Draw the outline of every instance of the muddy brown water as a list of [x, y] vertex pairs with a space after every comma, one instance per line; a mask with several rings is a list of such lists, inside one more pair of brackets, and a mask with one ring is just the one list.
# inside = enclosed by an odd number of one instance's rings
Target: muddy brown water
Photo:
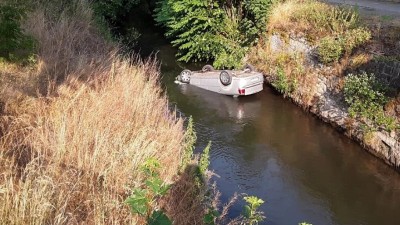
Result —
[[[339, 224], [344, 225], [400, 225], [400, 175], [380, 161], [366, 152], [358, 145], [335, 130], [299, 108], [266, 86], [264, 91], [253, 96], [234, 98], [217, 94], [188, 85], [178, 85], [173, 82], [175, 77], [185, 68], [200, 69], [202, 65], [190, 65], [177, 62], [174, 55], [176, 51], [153, 26], [147, 26], [141, 29], [142, 35], [139, 45], [140, 54], [145, 57], [155, 52], [161, 63], [162, 83], [169, 98], [171, 106], [176, 108], [182, 116], [193, 116], [198, 138], [196, 151], [201, 151], [210, 140], [212, 143], [210, 169], [217, 174], [213, 179], [222, 195], [221, 199], [224, 204], [235, 192], [258, 196], [266, 201], [260, 209], [265, 212], [266, 219], [262, 224], [296, 225], [304, 221], [317, 225]], [[239, 200], [228, 216], [232, 218], [240, 215], [244, 202]]]

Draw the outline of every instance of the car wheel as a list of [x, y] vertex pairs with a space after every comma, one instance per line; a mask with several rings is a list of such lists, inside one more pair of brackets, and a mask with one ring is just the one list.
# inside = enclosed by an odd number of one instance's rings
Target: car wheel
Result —
[[256, 71], [255, 70], [255, 69], [252, 65], [248, 64], [246, 64], [243, 68], [244, 71], [246, 71], [246, 70], [250, 72]]
[[208, 65], [206, 65], [202, 67], [202, 72], [210, 72], [216, 70], [212, 67], [214, 66]]
[[232, 77], [230, 73], [229, 72], [224, 70], [224, 72], [223, 70], [220, 74], [220, 82], [225, 86], [226, 86], [230, 85], [232, 81]]
[[190, 81], [190, 77], [192, 74], [193, 73], [189, 70], [186, 69], [182, 71], [180, 75], [180, 81], [183, 83], [189, 83]]

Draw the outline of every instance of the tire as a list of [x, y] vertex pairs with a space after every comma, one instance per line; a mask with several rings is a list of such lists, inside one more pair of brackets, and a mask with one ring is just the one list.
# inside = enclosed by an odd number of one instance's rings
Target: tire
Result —
[[224, 70], [220, 73], [220, 82], [225, 86], [227, 86], [231, 84], [232, 82], [232, 76], [228, 71]]
[[246, 64], [243, 68], [243, 70], [249, 70], [247, 71], [251, 72], [255, 71], [255, 69], [252, 65], [248, 64]]
[[184, 70], [180, 73], [180, 82], [185, 83], [189, 83], [190, 81], [190, 77], [192, 74], [193, 73], [189, 70], [186, 69]]
[[214, 66], [208, 65], [204, 65], [206, 66], [203, 66], [201, 71], [204, 72], [210, 72], [216, 70], [212, 67]]

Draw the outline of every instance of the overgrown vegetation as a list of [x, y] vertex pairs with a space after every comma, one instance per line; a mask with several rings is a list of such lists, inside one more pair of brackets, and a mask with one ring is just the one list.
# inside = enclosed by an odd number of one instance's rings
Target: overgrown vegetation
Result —
[[[371, 37], [370, 31], [362, 25], [357, 12], [352, 9], [342, 8], [313, 0], [300, 1], [296, 0], [288, 0], [274, 5], [271, 10], [267, 24], [267, 32], [256, 46], [252, 48], [248, 58], [249, 62], [267, 75], [267, 80], [280, 92], [306, 107], [311, 106], [316, 89], [318, 74], [325, 73], [340, 76], [350, 67], [349, 62], [357, 62], [352, 60], [361, 54], [356, 54], [358, 48], [366, 44]], [[334, 68], [328, 72], [324, 72], [324, 67], [319, 70], [314, 66], [319, 63], [325, 64]], [[364, 58], [358, 57], [362, 61]]]
[[155, 20], [166, 29], [166, 36], [172, 40], [172, 44], [178, 47], [178, 52], [179, 60], [184, 61], [205, 61], [214, 60], [214, 66], [218, 68], [230, 68], [242, 66], [242, 60], [247, 52], [249, 47], [257, 41], [259, 34], [265, 30], [265, 23], [271, 4], [275, 1], [270, 0], [244, 1], [190, 0], [162, 0], [158, 2], [158, 6], [155, 11]]
[[385, 95], [385, 90], [383, 86], [376, 80], [374, 74], [369, 74], [364, 73], [357, 75], [350, 74], [345, 78], [344, 93], [346, 102], [349, 104], [349, 110], [350, 116], [368, 120], [367, 122], [372, 122], [374, 126], [381, 126], [385, 129], [390, 131], [396, 128], [396, 118], [386, 115], [384, 109], [384, 105], [388, 102], [388, 98]]
[[[397, 29], [392, 26], [387, 28], [387, 32], [383, 32], [379, 25], [377, 30], [371, 30], [361, 21], [357, 11], [353, 9], [334, 6], [313, 0], [288, 0], [275, 4], [271, 9], [267, 24], [267, 31], [256, 46], [252, 48], [248, 56], [248, 61], [265, 74], [268, 82], [277, 90], [286, 96], [290, 96], [294, 101], [307, 108], [315, 106], [319, 99], [315, 99], [316, 93], [327, 92], [336, 96], [343, 96], [348, 106], [349, 114], [359, 122], [366, 132], [381, 130], [393, 131], [397, 129], [399, 115], [396, 108], [399, 103], [399, 98], [391, 99], [384, 94], [397, 95], [399, 91], [394, 89], [392, 82], [388, 94], [383, 80], [378, 80], [373, 76], [361, 72], [368, 69], [375, 70], [379, 68], [368, 68], [368, 64], [374, 59], [380, 58], [397, 60], [396, 45], [392, 43], [397, 42], [398, 32], [391, 32]], [[360, 74], [353, 75], [348, 73]], [[382, 56], [385, 52], [386, 56]]]
[[[27, 67], [11, 62], [2, 62], [0, 69], [0, 114], [0, 174], [0, 224], [55, 224], [59, 223], [84, 224], [136, 224], [142, 219], [131, 214], [128, 208], [123, 202], [131, 189], [141, 186], [141, 174], [137, 172], [145, 160], [151, 157], [168, 166], [159, 175], [164, 182], [171, 183], [179, 168], [183, 149], [183, 123], [173, 112], [168, 112], [168, 104], [158, 85], [158, 66], [151, 61], [145, 63], [131, 58], [123, 58], [116, 54], [118, 48], [103, 39], [94, 23], [92, 10], [85, 1], [63, 2], [59, 0], [45, 3], [58, 7], [43, 8], [44, 4], [35, 2], [21, 24], [22, 31], [37, 40], [36, 63]], [[54, 19], [54, 8], [61, 8], [57, 19]]]
[[28, 61], [28, 59], [33, 60], [33, 55], [35, 46], [35, 42], [32, 37], [29, 36], [24, 33], [21, 27], [21, 21], [26, 17], [28, 8], [28, 4], [23, 2], [17, 1], [12, 1], [8, 0], [6, 1], [0, 2], [0, 59], [3, 58], [7, 60], [18, 61]]

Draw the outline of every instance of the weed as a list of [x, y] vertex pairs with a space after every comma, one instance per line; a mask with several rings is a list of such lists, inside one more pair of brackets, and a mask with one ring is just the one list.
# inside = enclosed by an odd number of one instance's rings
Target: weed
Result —
[[184, 149], [184, 153], [182, 159], [181, 166], [181, 172], [182, 172], [193, 158], [193, 153], [195, 144], [197, 139], [192, 116], [190, 116], [188, 122], [187, 128], [186, 131], [184, 135], [184, 142], [185, 144]]
[[276, 72], [276, 78], [272, 83], [273, 86], [281, 93], [285, 95], [287, 95], [291, 93], [294, 89], [295, 82], [290, 82], [287, 77], [283, 69], [282, 68], [278, 68]]
[[200, 175], [204, 176], [206, 171], [207, 171], [208, 167], [210, 163], [209, 158], [210, 157], [209, 155], [210, 153], [209, 152], [211, 147], [211, 143], [210, 141], [203, 151], [203, 153], [201, 155], [199, 163], [199, 169]]
[[141, 188], [136, 188], [132, 190], [131, 196], [126, 199], [125, 203], [129, 205], [133, 213], [145, 218], [148, 225], [155, 224], [171, 225], [172, 223], [170, 219], [165, 214], [162, 210], [156, 210], [158, 198], [162, 197], [166, 194], [170, 187], [170, 186], [165, 184], [160, 178], [159, 173], [160, 165], [158, 161], [153, 158], [149, 158], [145, 163], [142, 168], [142, 169], [146, 176], [145, 187]]
[[320, 61], [327, 64], [328, 63], [336, 62], [339, 60], [343, 53], [342, 40], [334, 37], [327, 36], [327, 37], [321, 39], [318, 48], [318, 54]]
[[383, 106], [388, 102], [388, 98], [384, 95], [385, 91], [384, 87], [377, 82], [374, 75], [370, 74], [362, 73], [364, 74], [356, 75], [350, 74], [345, 78], [344, 93], [346, 102], [349, 104], [349, 113], [351, 117], [359, 117], [367, 119], [371, 121], [378, 126], [382, 126], [386, 129], [390, 131], [396, 128], [396, 122], [395, 118], [386, 115], [384, 111]]
[[246, 202], [248, 204], [244, 206], [243, 216], [244, 216], [247, 222], [247, 224], [252, 225], [256, 225], [260, 222], [262, 222], [265, 218], [263, 215], [263, 213], [258, 211], [258, 209], [264, 202], [263, 200], [258, 198], [254, 196], [247, 196], [243, 198]]

